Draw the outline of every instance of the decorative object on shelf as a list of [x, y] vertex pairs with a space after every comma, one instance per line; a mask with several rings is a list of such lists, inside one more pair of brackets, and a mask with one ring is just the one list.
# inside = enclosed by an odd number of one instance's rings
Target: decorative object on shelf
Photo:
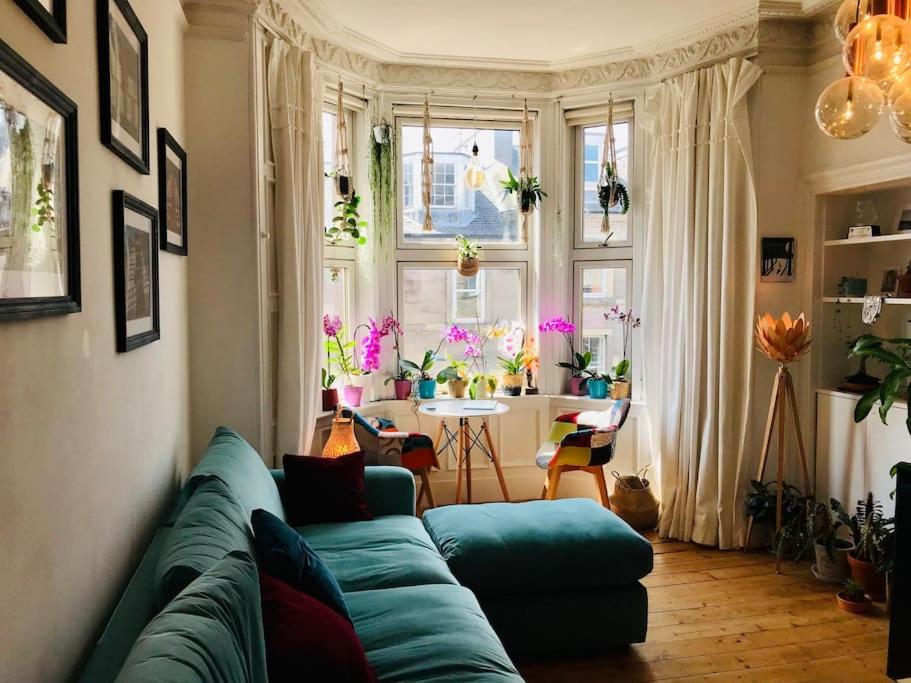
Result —
[[20, 7], [47, 35], [54, 42], [60, 44], [66, 44], [67, 38], [66, 0], [14, 0]]
[[895, 266], [883, 269], [880, 291], [883, 296], [894, 296], [897, 294], [900, 271], [899, 267]]
[[513, 174], [511, 168], [507, 168], [508, 179], [501, 182], [505, 195], [516, 194], [519, 202], [519, 210], [522, 217], [522, 240], [527, 243], [529, 232], [528, 225], [529, 217], [536, 210], [538, 202], [547, 196], [540, 184], [538, 178], [532, 175], [532, 137], [531, 126], [528, 116], [527, 99], [523, 106], [523, 117], [520, 132], [520, 171], [518, 180]]
[[322, 457], [336, 458], [359, 452], [360, 447], [354, 432], [354, 420], [349, 411], [344, 411], [339, 406], [332, 421], [330, 435], [322, 451]]
[[853, 226], [849, 227], [848, 232], [847, 239], [861, 239], [881, 236], [881, 231], [879, 226], [869, 225], [862, 226]]
[[77, 105], [0, 40], [0, 42], [0, 158], [5, 158], [6, 170], [0, 176], [0, 321], [79, 312], [81, 308], [77, 120]]
[[429, 96], [425, 96], [423, 116], [423, 153], [421, 165], [422, 171], [422, 204], [424, 214], [422, 232], [434, 232], [434, 227], [431, 212], [432, 191], [434, 171], [433, 144], [430, 121]]
[[862, 586], [852, 579], [849, 579], [844, 582], [842, 589], [836, 594], [837, 604], [839, 609], [855, 614], [868, 614], [872, 609], [872, 601], [867, 596]]
[[[855, 215], [854, 222], [848, 232], [848, 238], [857, 237], [864, 237], [881, 236], [881, 231], [878, 213], [874, 202], [868, 199], [862, 199], [857, 201], [855, 208]], [[851, 228], [857, 228], [859, 231], [852, 235]]]
[[454, 238], [457, 245], [458, 251], [458, 258], [457, 269], [460, 275], [467, 277], [471, 277], [477, 274], [480, 268], [479, 257], [479, 252], [482, 247], [472, 243], [464, 235], [458, 235]]
[[881, 314], [884, 299], [879, 296], [864, 296], [862, 311], [862, 320], [865, 324], [872, 325], [878, 320]]
[[602, 153], [602, 162], [597, 186], [598, 190], [599, 203], [604, 213], [601, 226], [601, 232], [605, 237], [602, 244], [606, 245], [612, 236], [609, 217], [611, 209], [623, 216], [628, 213], [630, 206], [629, 190], [619, 176], [613, 126], [613, 95], [609, 98], [608, 111]]
[[373, 127], [373, 135], [369, 143], [370, 157], [368, 168], [368, 177], [373, 205], [373, 220], [375, 237], [381, 253], [386, 253], [387, 247], [393, 243], [396, 217], [395, 200], [395, 142], [392, 128], [382, 119], [381, 123]]
[[621, 476], [616, 470], [611, 473], [616, 479], [613, 492], [610, 497], [611, 503], [611, 510], [635, 529], [640, 531], [654, 529], [658, 522], [659, 510], [659, 503], [652, 490], [649, 482], [645, 475], [652, 465], [646, 465], [634, 475]]
[[886, 575], [894, 556], [894, 519], [885, 517], [881, 503], [875, 500], [872, 492], [869, 492], [864, 500], [858, 501], [854, 515], [849, 515], [841, 503], [833, 499], [832, 503], [840, 521], [851, 531], [854, 547], [848, 556], [852, 577], [875, 602], [883, 602], [886, 598]]
[[898, 222], [897, 227], [897, 231], [900, 232], [911, 231], [911, 209], [902, 209], [900, 213]]
[[101, 142], [137, 171], [145, 175], [149, 175], [149, 120], [148, 37], [132, 8], [127, 0], [103, 0], [97, 3], [97, 34], [100, 87]]
[[505, 372], [503, 379], [503, 389], [505, 394], [511, 396], [517, 396], [521, 395], [525, 377], [526, 365], [525, 350], [520, 350], [514, 357], [498, 357], [499, 364]]
[[623, 357], [612, 370], [611, 398], [616, 399], [630, 398], [631, 394], [631, 385], [630, 376], [631, 365], [630, 356], [632, 331], [641, 327], [641, 318], [635, 315], [632, 309], [622, 310], [619, 305], [614, 305], [607, 313], [603, 314], [605, 321], [619, 321], [622, 329], [623, 349]]
[[[758, 317], [754, 336], [756, 348], [779, 366], [774, 382], [756, 481], [763, 481], [771, 446], [772, 430], [778, 424], [778, 453], [775, 533], [780, 533], [783, 527], [783, 477], [786, 470], [787, 448], [787, 424], [788, 412], [792, 416], [800, 460], [804, 489], [811, 497], [811, 484], [800, 423], [796, 395], [788, 365], [806, 354], [811, 348], [810, 326], [802, 313], [795, 319], [785, 312], [779, 320], [767, 313]], [[744, 547], [749, 548], [755, 518], [750, 515], [747, 528]], [[779, 571], [780, 561], [779, 557], [776, 563], [776, 572]]]
[[909, 262], [906, 267], [904, 274], [899, 277], [897, 291], [897, 296], [900, 298], [906, 298], [911, 297], [911, 262]]
[[539, 391], [536, 382], [535, 375], [540, 369], [540, 357], [537, 352], [536, 347], [536, 341], [534, 337], [529, 335], [525, 339], [523, 349], [525, 351], [526, 371], [526, 382], [525, 395], [538, 395]]
[[795, 277], [795, 239], [791, 237], [784, 238], [761, 238], [761, 266], [760, 270], [761, 282], [792, 282]]
[[466, 188], [470, 190], [478, 190], [484, 187], [486, 180], [486, 174], [480, 162], [479, 155], [479, 147], [477, 143], [477, 95], [473, 96], [475, 130], [474, 131], [474, 140], [472, 148], [472, 157], [463, 175], [462, 179]]
[[448, 364], [438, 374], [436, 380], [439, 385], [447, 384], [450, 398], [464, 398], [467, 387], [468, 365], [465, 361], [458, 360], [449, 355], [447, 358]]
[[874, 127], [887, 104], [889, 109], [890, 124], [896, 135], [905, 142], [911, 141], [911, 55], [905, 47], [911, 39], [911, 24], [908, 20], [911, 9], [908, 3], [895, 0], [844, 0], [836, 15], [835, 35], [843, 45], [843, 59], [847, 75], [833, 83], [824, 90], [817, 103], [815, 112], [818, 125], [826, 134], [839, 139], [852, 139], [864, 135]]
[[115, 300], [115, 311], [118, 352], [128, 352], [160, 339], [158, 251], [159, 253], [158, 214], [154, 208], [118, 189], [113, 194]]
[[185, 256], [188, 252], [187, 165], [187, 154], [166, 129], [158, 128], [158, 161], [159, 211], [161, 219], [160, 234], [161, 249], [172, 253]]
[[839, 281], [837, 288], [837, 293], [839, 297], [861, 297], [866, 296], [867, 290], [867, 280], [863, 278], [848, 277], [844, 276]]
[[543, 323], [539, 324], [539, 331], [543, 333], [557, 332], [563, 336], [569, 348], [571, 361], [567, 362], [556, 362], [557, 366], [571, 371], [569, 383], [570, 394], [580, 396], [585, 395], [584, 383], [586, 379], [581, 375], [587, 368], [591, 360], [591, 353], [586, 361], [585, 354], [580, 354], [575, 351], [574, 344], [575, 324], [559, 316], [549, 319]]
[[[878, 388], [881, 380], [866, 373], [866, 369], [867, 357], [860, 357], [860, 366], [858, 372], [850, 376], [846, 377], [844, 381], [836, 387], [839, 391], [844, 391], [863, 394], [867, 393]], [[855, 339], [848, 342], [849, 354], [854, 349], [856, 344], [859, 339]], [[881, 303], [880, 297], [870, 297], [872, 298]]]

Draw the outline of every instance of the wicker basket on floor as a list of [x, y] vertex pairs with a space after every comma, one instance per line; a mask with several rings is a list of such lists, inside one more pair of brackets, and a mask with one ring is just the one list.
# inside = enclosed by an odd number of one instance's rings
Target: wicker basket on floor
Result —
[[643, 477], [650, 466], [646, 466], [634, 475], [622, 476], [616, 471], [611, 472], [616, 480], [613, 493], [611, 497], [611, 510], [636, 530], [647, 530], [652, 529], [657, 525], [659, 514], [659, 504], [651, 488], [648, 480]]

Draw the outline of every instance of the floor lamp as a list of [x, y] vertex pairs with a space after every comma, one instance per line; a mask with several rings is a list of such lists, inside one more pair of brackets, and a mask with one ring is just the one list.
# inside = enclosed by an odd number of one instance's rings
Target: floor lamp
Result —
[[[795, 320], [786, 312], [777, 320], [767, 313], [757, 319], [754, 337], [757, 349], [770, 359], [778, 363], [778, 370], [774, 382], [763, 440], [757, 480], [763, 482], [771, 445], [772, 436], [777, 421], [778, 433], [778, 451], [776, 517], [776, 533], [782, 529], [783, 497], [783, 480], [787, 455], [788, 413], [792, 416], [802, 471], [805, 495], [810, 495], [810, 481], [793, 380], [787, 366], [809, 352], [811, 343], [810, 326], [802, 313]], [[745, 550], [749, 548], [755, 519], [750, 515], [744, 546]], [[776, 564], [776, 573], [779, 569], [780, 557]]]

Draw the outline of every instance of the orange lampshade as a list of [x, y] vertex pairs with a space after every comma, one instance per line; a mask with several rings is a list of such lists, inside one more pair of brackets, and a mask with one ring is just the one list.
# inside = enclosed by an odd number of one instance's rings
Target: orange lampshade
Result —
[[332, 422], [330, 435], [322, 451], [322, 456], [325, 457], [335, 458], [355, 453], [361, 450], [360, 446], [354, 434], [354, 426], [352, 418], [343, 417], [341, 413], [338, 413]]
[[791, 318], [790, 314], [785, 312], [780, 319], [776, 319], [767, 313], [757, 318], [754, 338], [757, 349], [771, 359], [781, 364], [786, 364], [799, 358], [809, 351], [811, 343], [810, 332], [810, 325], [802, 313], [795, 319]]

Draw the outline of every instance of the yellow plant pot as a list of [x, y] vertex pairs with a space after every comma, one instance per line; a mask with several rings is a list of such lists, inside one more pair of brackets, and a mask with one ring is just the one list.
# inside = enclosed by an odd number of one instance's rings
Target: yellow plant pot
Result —
[[516, 396], [521, 395], [522, 388], [524, 383], [524, 374], [507, 374], [503, 376], [503, 389], [505, 394], [512, 396]]

